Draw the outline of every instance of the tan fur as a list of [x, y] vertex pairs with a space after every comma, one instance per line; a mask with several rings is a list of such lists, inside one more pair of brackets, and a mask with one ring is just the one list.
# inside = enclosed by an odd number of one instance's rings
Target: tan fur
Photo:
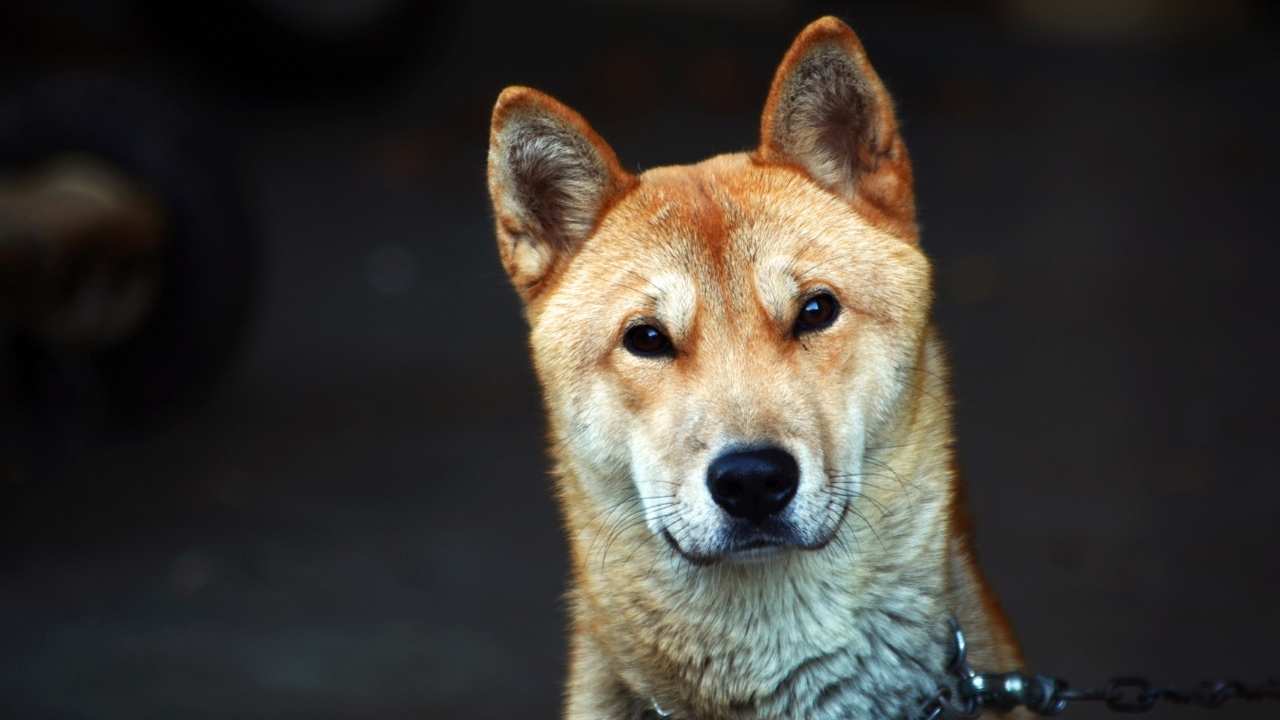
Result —
[[[629, 176], [610, 149], [574, 112], [534, 90], [508, 89], [498, 101], [492, 128], [488, 170], [502, 260], [526, 303], [534, 362], [546, 399], [559, 497], [573, 557], [571, 659], [566, 718], [635, 718], [654, 703], [684, 719], [895, 717], [910, 713], [944, 676], [947, 616], [956, 615], [968, 632], [976, 665], [1011, 670], [1020, 662], [1011, 634], [973, 559], [952, 453], [947, 365], [930, 322], [931, 270], [917, 243], [910, 165], [888, 96], [851, 29], [826, 17], [805, 28], [783, 60], [766, 103], [759, 150]], [[719, 514], [702, 480], [710, 461], [727, 447], [764, 441], [786, 448], [801, 467], [800, 487], [790, 509], [798, 527], [798, 545], [758, 562], [736, 562], [717, 546]], [[831, 292], [843, 307], [834, 325], [801, 337], [791, 333], [800, 302], [816, 289]], [[677, 349], [674, 358], [637, 357], [623, 349], [623, 335], [639, 320], [661, 327]]]

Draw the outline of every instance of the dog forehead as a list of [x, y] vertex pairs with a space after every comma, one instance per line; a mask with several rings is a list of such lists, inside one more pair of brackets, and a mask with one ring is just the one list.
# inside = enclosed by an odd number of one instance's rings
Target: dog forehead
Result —
[[846, 202], [823, 189], [793, 168], [758, 163], [746, 154], [720, 156], [692, 165], [654, 168], [642, 174], [636, 184], [609, 209], [549, 299], [549, 305], [579, 307], [583, 301], [631, 304], [649, 294], [652, 304], [663, 304], [651, 280], [658, 276], [680, 277], [679, 287], [692, 291], [700, 306], [722, 315], [762, 310], [776, 321], [783, 320], [802, 285], [826, 282], [842, 286], [879, 315], [913, 304], [928, 281], [928, 263], [919, 248], [876, 227]]
[[[846, 217], [845, 228], [858, 223], [850, 207], [788, 168], [760, 165], [742, 154], [715, 157], [697, 164], [654, 168], [642, 174], [636, 186], [615, 204], [605, 216], [588, 246], [592, 256], [607, 264], [646, 265], [679, 269], [704, 281], [723, 281], [743, 274], [768, 255], [795, 255], [803, 248], [822, 251], [821, 236], [831, 235], [840, 216]], [[807, 219], [820, 216], [822, 223]]]

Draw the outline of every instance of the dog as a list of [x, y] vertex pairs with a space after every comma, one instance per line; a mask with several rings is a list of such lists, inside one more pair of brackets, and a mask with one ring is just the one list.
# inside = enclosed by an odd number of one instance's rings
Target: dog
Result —
[[970, 661], [981, 670], [1015, 670], [1022, 664], [1013, 634], [975, 561], [963, 494], [954, 468], [947, 365], [931, 316], [931, 267], [919, 244], [911, 165], [890, 97], [851, 28], [828, 16], [803, 29], [779, 65], [766, 100], [756, 150], [632, 174], [580, 115], [549, 96], [522, 86], [502, 90], [493, 110], [487, 168], [500, 259], [526, 310], [533, 363], [544, 394], [556, 488], [572, 558], [570, 656], [564, 715], [571, 720], [671, 717], [683, 720], [912, 718], [947, 679], [950, 617], [966, 630]]

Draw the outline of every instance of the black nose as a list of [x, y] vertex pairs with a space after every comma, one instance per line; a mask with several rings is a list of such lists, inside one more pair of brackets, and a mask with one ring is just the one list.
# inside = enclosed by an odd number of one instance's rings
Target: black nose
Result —
[[708, 468], [708, 487], [713, 500], [730, 515], [736, 518], [743, 518], [757, 524], [784, 509], [796, 493], [799, 471], [797, 463], [789, 453], [777, 448], [763, 448], [725, 453], [714, 460]]

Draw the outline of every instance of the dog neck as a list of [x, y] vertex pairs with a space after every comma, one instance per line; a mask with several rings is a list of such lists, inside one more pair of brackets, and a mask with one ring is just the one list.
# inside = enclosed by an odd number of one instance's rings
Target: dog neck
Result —
[[818, 555], [797, 552], [773, 563], [749, 566], [681, 567], [646, 558], [651, 564], [635, 563], [641, 572], [622, 584], [595, 576], [583, 577], [572, 597], [579, 627], [589, 627], [617, 675], [637, 698], [655, 703], [678, 718], [825, 718], [910, 716], [945, 676], [948, 610], [943, 599], [941, 552], [929, 548], [912, 562], [842, 571], [823, 554], [838, 555], [838, 550], [831, 548]]

